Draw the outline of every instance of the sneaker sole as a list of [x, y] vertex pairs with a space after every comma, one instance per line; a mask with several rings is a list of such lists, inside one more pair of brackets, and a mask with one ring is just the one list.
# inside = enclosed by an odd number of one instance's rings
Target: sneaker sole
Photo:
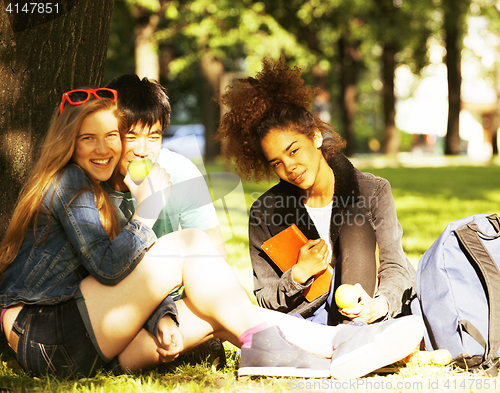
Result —
[[330, 369], [319, 370], [315, 370], [306, 368], [282, 367], [243, 367], [238, 369], [238, 376], [252, 376], [250, 375], [259, 376], [282, 377], [293, 377], [316, 378], [330, 378]]
[[352, 379], [361, 377], [371, 372], [400, 360], [412, 352], [420, 342], [424, 333], [424, 326], [422, 321], [417, 317], [408, 316], [401, 319], [399, 323], [395, 323], [380, 335], [380, 339], [362, 347], [332, 362], [330, 366], [330, 373], [333, 378], [338, 379]]

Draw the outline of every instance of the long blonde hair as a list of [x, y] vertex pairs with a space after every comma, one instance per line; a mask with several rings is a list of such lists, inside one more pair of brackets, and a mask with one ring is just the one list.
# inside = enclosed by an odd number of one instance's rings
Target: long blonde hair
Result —
[[[121, 136], [125, 125], [124, 118], [114, 102], [108, 99], [96, 99], [92, 97], [82, 105], [71, 105], [67, 103], [60, 115], [58, 106], [52, 117], [50, 125], [41, 148], [39, 157], [32, 170], [31, 175], [19, 195], [13, 215], [3, 240], [0, 245], [0, 274], [14, 260], [18, 253], [30, 225], [34, 223], [34, 232], [43, 203], [51, 184], [58, 181], [58, 174], [69, 162], [73, 154], [80, 129], [84, 119], [89, 115], [99, 111], [112, 110], [118, 121]], [[120, 231], [119, 222], [111, 201], [108, 195], [99, 184], [90, 177], [93, 187], [79, 191], [93, 190], [96, 198], [96, 206], [99, 210], [101, 223], [112, 240]], [[50, 205], [48, 216], [50, 226]]]

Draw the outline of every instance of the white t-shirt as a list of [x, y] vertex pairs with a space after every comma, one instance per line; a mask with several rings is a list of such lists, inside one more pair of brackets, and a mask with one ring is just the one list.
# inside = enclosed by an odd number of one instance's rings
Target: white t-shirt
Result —
[[[161, 212], [153, 228], [158, 238], [181, 228], [193, 228], [203, 230], [211, 229], [220, 225], [212, 199], [205, 179], [194, 163], [185, 157], [168, 149], [164, 148], [160, 152], [157, 163], [170, 174], [170, 179], [172, 183], [172, 193], [165, 207]], [[109, 190], [111, 195], [120, 195], [128, 201], [133, 211], [125, 212], [126, 216], [131, 216], [135, 210], [136, 206], [136, 202], [130, 192], [123, 193], [113, 190]], [[120, 209], [123, 211], [123, 204]]]
[[324, 240], [327, 245], [329, 253], [330, 258], [333, 258], [332, 246], [330, 234], [330, 228], [331, 216], [333, 201], [331, 201], [328, 205], [318, 208], [314, 208], [304, 205], [315, 226], [320, 236], [320, 238]]

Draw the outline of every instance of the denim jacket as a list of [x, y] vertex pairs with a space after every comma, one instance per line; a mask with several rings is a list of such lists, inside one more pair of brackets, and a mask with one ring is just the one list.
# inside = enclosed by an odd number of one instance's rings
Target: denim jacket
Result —
[[[153, 231], [136, 220], [131, 220], [111, 242], [100, 221], [91, 182], [81, 168], [74, 164], [69, 164], [50, 186], [43, 202], [36, 228], [30, 225], [17, 256], [7, 268], [0, 283], [0, 305], [8, 307], [21, 302], [27, 304], [57, 304], [73, 297], [82, 280], [90, 274], [101, 283], [105, 285], [115, 285], [125, 278], [133, 270], [156, 240], [156, 236]], [[145, 327], [155, 335], [158, 320], [162, 314], [172, 313], [175, 321], [176, 310], [172, 300], [167, 298], [157, 309]], [[50, 213], [50, 225], [47, 224]]]
[[[386, 179], [358, 171], [345, 156], [338, 154], [329, 163], [335, 175], [335, 188], [330, 227], [331, 244], [336, 244], [344, 222], [360, 217], [369, 222], [374, 230], [379, 249], [380, 267], [378, 271], [379, 284], [376, 296], [383, 296], [388, 300], [389, 308], [388, 317], [409, 313], [409, 302], [414, 293], [415, 270], [404, 254], [401, 242], [403, 232], [396, 215], [396, 210], [389, 183]], [[320, 237], [305, 207], [297, 187], [285, 181], [281, 181], [255, 201], [250, 210], [249, 227], [249, 240], [250, 254], [254, 275], [254, 293], [260, 306], [287, 313], [299, 313], [306, 319], [327, 300], [328, 292], [309, 303], [302, 294], [312, 284], [313, 278], [302, 285], [293, 280], [291, 269], [283, 273], [278, 269], [261, 248], [263, 242], [295, 223], [308, 239], [316, 239]], [[338, 247], [334, 247], [334, 254], [339, 251]], [[334, 255], [335, 259], [343, 256]]]

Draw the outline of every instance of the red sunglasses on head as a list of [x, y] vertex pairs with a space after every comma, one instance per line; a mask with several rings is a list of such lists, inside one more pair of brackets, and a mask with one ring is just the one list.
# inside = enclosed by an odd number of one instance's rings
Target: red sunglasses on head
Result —
[[95, 89], [91, 89], [87, 90], [83, 89], [78, 89], [70, 91], [64, 93], [62, 97], [59, 114], [63, 111], [65, 99], [72, 105], [80, 105], [84, 103], [89, 100], [92, 94], [96, 99], [108, 98], [112, 100], [112, 102], [117, 102], [117, 91], [112, 89], [104, 88], [99, 88]]

